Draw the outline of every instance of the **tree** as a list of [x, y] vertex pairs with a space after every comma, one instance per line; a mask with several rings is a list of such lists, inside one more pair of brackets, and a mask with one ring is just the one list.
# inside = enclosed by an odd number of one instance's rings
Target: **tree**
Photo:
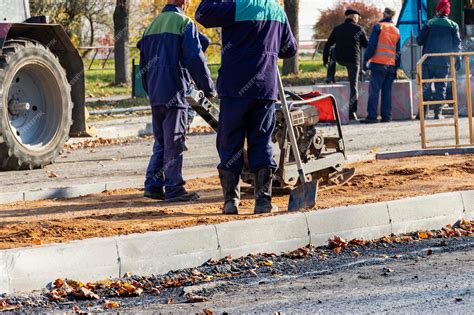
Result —
[[347, 8], [352, 8], [358, 10], [361, 14], [362, 18], [359, 23], [363, 27], [367, 34], [370, 34], [373, 26], [378, 23], [382, 16], [382, 11], [374, 5], [369, 5], [362, 2], [350, 2], [342, 1], [337, 3], [335, 7], [320, 11], [322, 12], [319, 20], [314, 27], [315, 32], [314, 39], [328, 39], [335, 26], [343, 22], [345, 19], [344, 13]]
[[130, 4], [130, 0], [116, 0], [116, 5], [113, 18], [114, 22], [115, 51], [115, 84], [117, 85], [130, 83], [130, 69], [129, 54], [130, 56], [129, 47], [129, 22]]
[[[294, 35], [298, 42], [299, 40], [299, 0], [284, 0], [284, 5], [286, 13], [288, 17], [288, 20]], [[298, 73], [299, 67], [298, 56], [298, 52], [295, 56], [289, 59], [285, 59], [283, 63], [283, 75], [294, 74]]]
[[[116, 0], [52, 0], [48, 1], [42, 0], [30, 0], [30, 8], [32, 16], [37, 16], [44, 15], [49, 16], [52, 22], [63, 25], [71, 38], [74, 44], [78, 46], [85, 43], [82, 41], [86, 41], [85, 45], [93, 46], [95, 39], [97, 26], [106, 26], [107, 29], [111, 29], [110, 22], [111, 20], [109, 6]], [[83, 27], [84, 22], [88, 22], [89, 30]]]

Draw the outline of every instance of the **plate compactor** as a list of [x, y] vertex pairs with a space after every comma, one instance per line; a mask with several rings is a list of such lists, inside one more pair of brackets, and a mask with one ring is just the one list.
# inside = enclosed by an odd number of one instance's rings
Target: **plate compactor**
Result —
[[[302, 162], [307, 180], [318, 182], [320, 190], [327, 189], [347, 183], [355, 174], [355, 169], [344, 168], [347, 158], [341, 123], [335, 98], [331, 95], [317, 92], [301, 95], [285, 91]], [[274, 178], [273, 189], [275, 194], [287, 194], [300, 184], [298, 169], [292, 150], [281, 102], [276, 103], [276, 127], [273, 135], [274, 155], [278, 168]], [[203, 92], [193, 89], [188, 92], [187, 100], [193, 109], [216, 131], [219, 117], [219, 106], [206, 98]], [[243, 182], [251, 185], [248, 190], [253, 192], [253, 175], [249, 173], [248, 168], [244, 167], [242, 178]]]

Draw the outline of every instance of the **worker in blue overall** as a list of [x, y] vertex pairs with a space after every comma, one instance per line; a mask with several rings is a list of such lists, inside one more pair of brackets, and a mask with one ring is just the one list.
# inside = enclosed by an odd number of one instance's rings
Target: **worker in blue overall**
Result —
[[293, 35], [283, 8], [276, 1], [260, 0], [233, 0], [229, 1], [215, 0], [203, 0], [196, 11], [196, 20], [207, 28], [222, 28], [222, 64], [217, 84], [218, 93], [221, 100], [217, 140], [217, 147], [221, 161], [218, 168], [225, 201], [223, 214], [237, 214], [239, 209], [240, 195], [240, 178], [244, 163], [244, 142], [247, 141], [248, 163], [249, 171], [254, 174], [255, 194], [255, 214], [268, 213], [276, 209], [272, 202], [272, 183], [276, 165], [273, 158], [272, 137], [276, 122], [275, 115], [275, 102], [278, 98], [277, 77], [278, 58], [291, 58], [297, 53], [297, 43]]
[[188, 193], [184, 187], [185, 182], [182, 175], [183, 153], [187, 128], [189, 106], [185, 96], [190, 87], [191, 78], [198, 88], [203, 91], [207, 97], [211, 98], [215, 96], [215, 92], [204, 54], [199, 32], [193, 20], [185, 15], [184, 10], [188, 4], [188, 0], [170, 0], [161, 13], [146, 30], [142, 39], [138, 45], [140, 52], [140, 63], [143, 85], [149, 97], [152, 108], [152, 114], [153, 132], [155, 140], [152, 156], [147, 171], [145, 185], [145, 197], [172, 202], [182, 202], [195, 200], [199, 198], [198, 193]]
[[[447, 0], [441, 0], [436, 7], [437, 16], [425, 23], [417, 39], [418, 45], [423, 46], [423, 55], [437, 53], [457, 53], [462, 51], [462, 43], [458, 24], [448, 18], [451, 10], [451, 3]], [[423, 79], [447, 79], [450, 72], [450, 57], [430, 57], [423, 63]], [[424, 94], [424, 101], [446, 101], [447, 95], [448, 81], [444, 82], [438, 82], [434, 83], [435, 91], [432, 91], [432, 84], [426, 84], [423, 86]], [[444, 118], [441, 112], [442, 105], [434, 105], [434, 119], [438, 120]], [[456, 61], [456, 70], [460, 67], [461, 58], [459, 56]], [[424, 110], [425, 119], [428, 110]], [[418, 113], [417, 117], [419, 120], [420, 116]]]

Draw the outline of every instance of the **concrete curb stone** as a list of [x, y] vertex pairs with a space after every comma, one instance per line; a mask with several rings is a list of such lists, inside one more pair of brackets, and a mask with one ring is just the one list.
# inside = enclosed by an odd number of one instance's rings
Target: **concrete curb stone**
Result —
[[308, 220], [309, 229], [311, 233], [311, 244], [315, 246], [320, 246], [326, 244], [329, 239], [336, 235], [346, 239], [362, 238], [369, 239], [376, 239], [392, 233], [389, 214], [386, 203], [378, 203], [376, 204], [362, 205], [343, 207], [306, 213]]
[[238, 257], [253, 253], [265, 252], [280, 253], [296, 249], [308, 245], [310, 241], [306, 216], [302, 213], [291, 214], [252, 220], [250, 221], [235, 221], [216, 225], [216, 228], [221, 248], [221, 258], [231, 255], [234, 257]]
[[5, 193], [0, 193], [0, 204], [5, 204], [17, 202], [22, 201], [24, 201], [24, 192], [9, 192]]
[[6, 254], [5, 252], [0, 252], [0, 293], [5, 292], [10, 292], [10, 283], [7, 270], [8, 264]]
[[[8, 250], [2, 252], [3, 257], [0, 256], [0, 266], [4, 265], [6, 273], [9, 278], [9, 292], [36, 290], [43, 287], [48, 283], [58, 278], [80, 279], [82, 281], [91, 281], [111, 277], [117, 277], [119, 269], [117, 250], [114, 238], [105, 238], [101, 239], [97, 238], [65, 244]], [[4, 290], [0, 281], [0, 293]]]
[[464, 205], [464, 211], [465, 211], [464, 215], [465, 219], [470, 220], [474, 220], [474, 191], [470, 190], [472, 191], [465, 191], [461, 192], [462, 198]]
[[219, 259], [219, 244], [217, 234], [214, 226], [209, 226], [200, 226], [178, 230], [173, 230], [135, 235], [125, 236], [117, 238], [117, 244], [121, 265], [121, 275], [127, 272], [132, 272], [139, 275], [163, 274], [167, 272], [171, 269], [176, 270], [198, 266], [204, 263], [211, 258]]
[[68, 187], [60, 188], [52, 188], [41, 190], [32, 191], [28, 191], [24, 193], [24, 201], [30, 201], [50, 199], [68, 199], [87, 195], [104, 191], [106, 189], [106, 185], [103, 183], [96, 184], [86, 184]]
[[128, 181], [116, 182], [106, 183], [105, 186], [105, 190], [108, 191], [122, 189], [126, 189], [139, 188], [143, 187], [143, 184], [144, 180], [126, 180]]
[[474, 147], [472, 148], [459, 148], [435, 149], [415, 150], [388, 152], [380, 153], [376, 154], [376, 160], [385, 160], [405, 158], [412, 157], [440, 155], [438, 156], [449, 155], [457, 155], [474, 154]]
[[460, 192], [446, 193], [412, 198], [388, 202], [388, 207], [392, 223], [392, 233], [397, 234], [407, 233], [420, 230], [428, 230], [439, 229], [446, 226], [447, 222], [454, 223], [463, 217], [464, 207]]

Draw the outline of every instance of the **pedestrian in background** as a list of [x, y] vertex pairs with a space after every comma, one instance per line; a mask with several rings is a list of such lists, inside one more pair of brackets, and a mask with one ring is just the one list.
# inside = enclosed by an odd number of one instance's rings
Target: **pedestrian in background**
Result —
[[327, 72], [326, 83], [329, 84], [335, 84], [336, 82], [336, 77], [335, 79], [336, 73], [337, 63], [335, 59], [335, 46], [330, 47], [329, 56], [327, 68]]
[[364, 70], [371, 70], [368, 105], [368, 117], [362, 123], [378, 123], [378, 109], [379, 99], [381, 99], [381, 110], [382, 122], [390, 122], [392, 119], [392, 87], [397, 75], [397, 70], [400, 66], [400, 33], [393, 21], [396, 11], [390, 8], [386, 8], [383, 14], [383, 18], [379, 23], [374, 26], [364, 58]]
[[357, 11], [349, 8], [345, 13], [346, 18], [345, 22], [335, 27], [328, 40], [324, 48], [323, 57], [324, 65], [327, 67], [329, 63], [329, 56], [331, 47], [335, 44], [335, 60], [341, 65], [347, 68], [350, 85], [349, 118], [351, 120], [357, 120], [358, 98], [358, 84], [360, 71], [361, 55], [362, 48], [366, 48], [368, 45], [368, 40], [364, 30], [358, 23], [361, 17], [360, 13]]
[[[442, 53], [456, 53], [462, 51], [460, 33], [458, 24], [448, 18], [451, 10], [451, 5], [449, 0], [441, 0], [436, 7], [437, 16], [426, 23], [423, 27], [417, 39], [418, 45], [423, 46], [423, 54]], [[423, 79], [448, 79], [450, 68], [450, 57], [429, 57], [424, 63], [422, 68], [423, 74]], [[448, 82], [438, 82], [434, 84], [435, 91], [432, 90], [432, 84], [424, 85], [424, 101], [446, 101]], [[434, 119], [444, 119], [441, 112], [442, 104], [434, 106]], [[461, 58], [457, 58], [456, 69], [460, 67]], [[426, 119], [427, 110], [424, 113]], [[416, 118], [420, 119], [420, 113]]]
[[239, 210], [240, 196], [240, 178], [244, 164], [244, 144], [247, 140], [248, 163], [250, 172], [254, 174], [255, 198], [254, 214], [268, 213], [277, 209], [272, 203], [272, 190], [273, 176], [277, 166], [273, 158], [272, 137], [276, 122], [275, 113], [275, 103], [278, 98], [277, 77], [278, 58], [289, 58], [295, 56], [297, 49], [297, 42], [291, 31], [284, 9], [275, 1], [238, 1], [204, 0], [200, 4], [196, 13], [196, 20], [207, 28], [222, 27], [222, 63], [217, 84], [218, 93], [221, 98], [217, 140], [217, 147], [221, 161], [218, 168], [225, 201], [223, 214], [237, 214]]
[[152, 156], [147, 170], [144, 197], [171, 202], [181, 202], [199, 199], [198, 193], [188, 193], [184, 187], [185, 182], [182, 176], [183, 153], [187, 128], [189, 105], [186, 100], [186, 93], [191, 87], [191, 79], [196, 84], [197, 88], [203, 91], [207, 97], [213, 98], [215, 94], [210, 72], [207, 66], [198, 30], [192, 19], [186, 16], [184, 12], [189, 0], [170, 0], [161, 13], [146, 30], [138, 46], [140, 50], [140, 63], [143, 85], [149, 97], [152, 108], [152, 116], [153, 132], [155, 140]]

